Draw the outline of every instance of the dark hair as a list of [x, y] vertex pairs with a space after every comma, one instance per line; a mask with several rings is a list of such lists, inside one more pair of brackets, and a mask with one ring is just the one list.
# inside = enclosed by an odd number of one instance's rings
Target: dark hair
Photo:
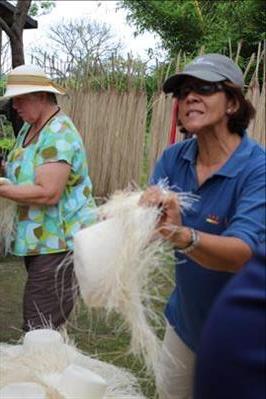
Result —
[[58, 104], [57, 99], [55, 93], [43, 91], [39, 91], [31, 94], [45, 94], [48, 102], [52, 104], [56, 104], [56, 105]]
[[57, 100], [55, 93], [47, 92], [46, 91], [48, 101], [53, 104], [57, 104], [58, 103]]
[[233, 99], [236, 103], [238, 105], [238, 109], [233, 113], [228, 116], [228, 128], [231, 133], [236, 133], [243, 137], [244, 130], [249, 126], [250, 120], [254, 118], [256, 112], [251, 102], [245, 98], [240, 88], [229, 81], [224, 81], [223, 85], [225, 93], [229, 99]]

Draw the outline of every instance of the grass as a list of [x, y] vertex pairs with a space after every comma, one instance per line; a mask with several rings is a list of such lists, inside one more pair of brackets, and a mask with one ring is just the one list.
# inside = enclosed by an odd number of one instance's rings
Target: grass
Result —
[[[143, 362], [132, 355], [128, 354], [129, 342], [129, 335], [118, 328], [122, 322], [116, 314], [112, 314], [107, 322], [103, 313], [95, 312], [89, 313], [81, 303], [78, 310], [67, 327], [68, 334], [74, 341], [79, 349], [84, 351], [91, 355], [97, 355], [98, 359], [111, 363], [117, 366], [127, 368], [136, 375], [139, 381], [144, 395], [148, 398], [155, 398], [155, 387], [153, 378], [145, 373]], [[22, 323], [22, 305], [23, 289], [26, 277], [23, 264], [19, 259], [12, 257], [0, 258], [0, 342], [7, 342], [13, 344], [21, 337], [22, 333], [21, 327]], [[164, 297], [168, 295], [171, 288], [168, 280], [162, 281], [163, 276], [158, 276], [158, 283], [162, 288]], [[157, 332], [159, 336], [163, 336], [163, 328]], [[157, 310], [161, 312], [164, 305], [160, 304]]]

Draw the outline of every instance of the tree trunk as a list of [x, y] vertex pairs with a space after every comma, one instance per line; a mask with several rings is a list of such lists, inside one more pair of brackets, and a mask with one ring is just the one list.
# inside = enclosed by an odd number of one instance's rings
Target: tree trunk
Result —
[[[17, 1], [13, 17], [13, 22], [10, 28], [0, 16], [0, 26], [4, 29], [10, 40], [11, 51], [12, 59], [12, 68], [14, 68], [25, 63], [23, 43], [23, 30], [31, 3], [31, 0], [17, 0]], [[10, 100], [7, 105], [8, 109], [7, 116], [11, 122], [16, 137], [23, 123], [23, 120], [19, 116], [12, 106], [12, 100]]]
[[23, 44], [23, 40], [21, 36], [20, 36], [15, 35], [10, 38], [11, 51], [12, 59], [12, 68], [14, 68], [25, 63], [24, 54]]

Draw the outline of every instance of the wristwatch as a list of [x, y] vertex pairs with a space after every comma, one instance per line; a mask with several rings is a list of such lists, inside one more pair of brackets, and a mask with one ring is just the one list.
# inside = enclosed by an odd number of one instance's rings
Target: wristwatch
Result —
[[198, 231], [193, 228], [189, 228], [191, 236], [191, 238], [190, 242], [187, 247], [181, 249], [177, 248], [177, 250], [179, 253], [186, 254], [190, 253], [194, 248], [196, 248], [199, 243], [199, 235]]

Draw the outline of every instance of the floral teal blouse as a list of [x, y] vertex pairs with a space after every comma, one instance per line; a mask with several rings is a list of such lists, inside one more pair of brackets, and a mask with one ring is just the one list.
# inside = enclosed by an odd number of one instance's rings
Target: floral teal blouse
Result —
[[51, 162], [65, 162], [71, 165], [71, 172], [64, 191], [59, 202], [55, 205], [18, 205], [16, 225], [16, 233], [13, 245], [13, 255], [22, 256], [57, 253], [73, 249], [73, 237], [77, 231], [93, 223], [95, 219], [95, 205], [92, 195], [92, 186], [89, 176], [85, 150], [80, 136], [70, 118], [61, 112], [52, 118], [48, 122], [42, 129], [36, 142], [32, 142], [24, 147], [23, 144], [30, 127], [28, 123], [24, 124], [17, 138], [16, 143], [8, 158], [7, 167], [7, 176], [15, 185], [34, 184], [36, 167]]

